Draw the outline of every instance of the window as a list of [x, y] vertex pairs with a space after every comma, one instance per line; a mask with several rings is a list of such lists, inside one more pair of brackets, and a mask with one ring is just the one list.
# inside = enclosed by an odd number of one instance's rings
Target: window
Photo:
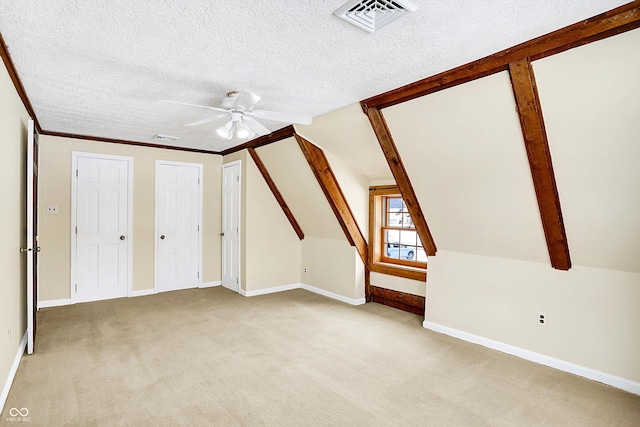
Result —
[[426, 280], [427, 256], [407, 208], [396, 186], [379, 186], [370, 188], [370, 270], [372, 271], [420, 280]]

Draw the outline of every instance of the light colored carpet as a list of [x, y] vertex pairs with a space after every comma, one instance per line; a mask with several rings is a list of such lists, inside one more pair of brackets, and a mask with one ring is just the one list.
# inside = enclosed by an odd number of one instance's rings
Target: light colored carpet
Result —
[[10, 407], [29, 408], [30, 426], [94, 425], [169, 426], [177, 425], [244, 426], [377, 426], [525, 426], [640, 426], [640, 397], [587, 380], [423, 329], [421, 317], [373, 303], [355, 308], [300, 289], [247, 299], [223, 288], [210, 288], [44, 309], [39, 312], [36, 354], [23, 358], [0, 421], [7, 425], [19, 425], [8, 421]]

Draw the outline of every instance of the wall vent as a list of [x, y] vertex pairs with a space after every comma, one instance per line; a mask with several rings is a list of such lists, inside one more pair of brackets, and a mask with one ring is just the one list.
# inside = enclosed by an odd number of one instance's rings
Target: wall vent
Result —
[[173, 142], [179, 139], [179, 137], [167, 135], [160, 134], [156, 134], [153, 138], [154, 141]]
[[340, 18], [367, 31], [372, 33], [389, 24], [407, 13], [417, 10], [417, 6], [407, 0], [351, 0], [336, 10], [334, 14]]

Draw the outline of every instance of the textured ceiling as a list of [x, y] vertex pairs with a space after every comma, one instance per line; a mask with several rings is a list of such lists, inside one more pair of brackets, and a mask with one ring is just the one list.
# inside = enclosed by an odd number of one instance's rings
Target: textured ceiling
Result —
[[[0, 0], [0, 30], [43, 130], [150, 143], [156, 133], [180, 136], [172, 145], [218, 151], [243, 142], [220, 140], [215, 135], [216, 122], [192, 128], [181, 125], [211, 116], [207, 110], [159, 102], [162, 98], [217, 107], [227, 91], [245, 89], [259, 94], [263, 99], [256, 108], [321, 116], [377, 94], [466, 63], [626, 3], [612, 0], [508, 0], [414, 1], [419, 9], [372, 35], [335, 17], [333, 13], [345, 0], [223, 1], [199, 0], [180, 1], [158, 0]], [[262, 122], [272, 131], [288, 123]]]

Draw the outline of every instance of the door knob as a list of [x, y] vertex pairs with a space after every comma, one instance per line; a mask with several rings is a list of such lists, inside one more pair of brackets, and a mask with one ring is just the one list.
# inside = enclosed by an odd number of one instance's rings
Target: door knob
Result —
[[226, 233], [222, 232], [221, 231], [220, 236], [224, 236], [225, 234]]
[[161, 234], [160, 239], [164, 240], [166, 238], [164, 237], [166, 236], [162, 235]]
[[123, 235], [121, 235], [120, 238], [120, 240], [125, 240], [125, 236]]
[[41, 251], [41, 247], [37, 246], [35, 249], [36, 252], [40, 252]]

